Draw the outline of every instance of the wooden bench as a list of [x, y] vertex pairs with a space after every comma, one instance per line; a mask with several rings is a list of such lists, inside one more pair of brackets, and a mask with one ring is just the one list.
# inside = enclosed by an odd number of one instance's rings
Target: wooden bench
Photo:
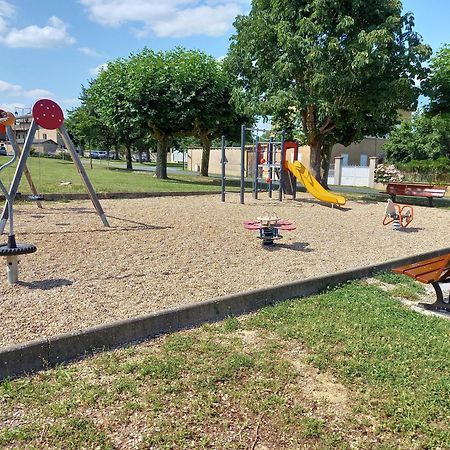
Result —
[[428, 198], [429, 206], [432, 206], [433, 198], [443, 198], [446, 192], [447, 188], [446, 186], [437, 186], [430, 184], [408, 183], [388, 183], [385, 193], [389, 194], [394, 202], [396, 201], [396, 196], [423, 197]]
[[411, 264], [399, 267], [392, 270], [393, 272], [406, 275], [419, 281], [426, 284], [430, 284], [434, 287], [436, 294], [436, 302], [432, 304], [420, 304], [425, 308], [429, 310], [442, 311], [450, 313], [450, 292], [448, 299], [444, 299], [443, 293], [439, 283], [450, 283], [450, 253], [441, 256], [421, 261]]

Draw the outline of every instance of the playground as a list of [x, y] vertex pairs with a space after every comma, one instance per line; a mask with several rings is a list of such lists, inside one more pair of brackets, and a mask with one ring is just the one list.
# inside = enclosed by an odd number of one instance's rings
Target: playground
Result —
[[[229, 194], [223, 204], [218, 195], [116, 200], [101, 200], [110, 228], [104, 227], [91, 202], [45, 203], [43, 209], [38, 209], [35, 204], [16, 204], [15, 209], [15, 229], [18, 240], [33, 243], [38, 249], [36, 253], [20, 256], [20, 283], [8, 285], [6, 276], [0, 277], [2, 320], [0, 347], [6, 346], [93, 326], [216, 297], [326, 274], [448, 247], [448, 230], [450, 226], [450, 212], [446, 209], [414, 206], [414, 223], [400, 232], [382, 224], [386, 202], [347, 201], [344, 208], [332, 208], [319, 202], [306, 193], [298, 193], [297, 199], [280, 202], [261, 193], [258, 200], [247, 198], [244, 206], [239, 203], [239, 194]], [[292, 222], [297, 229], [282, 234], [283, 238], [273, 246], [263, 246], [255, 233], [243, 227], [245, 220], [253, 220], [266, 212]]]

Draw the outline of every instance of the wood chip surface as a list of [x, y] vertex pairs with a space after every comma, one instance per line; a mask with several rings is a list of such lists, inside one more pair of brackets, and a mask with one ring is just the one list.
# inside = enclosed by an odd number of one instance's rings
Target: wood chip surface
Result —
[[[297, 200], [275, 201], [265, 196], [256, 201], [247, 196], [245, 205], [240, 205], [238, 194], [229, 194], [224, 204], [217, 195], [101, 201], [112, 228], [104, 228], [90, 201], [63, 203], [44, 203], [44, 209], [38, 209], [35, 204], [17, 206], [15, 210], [15, 232], [18, 243], [34, 243], [38, 249], [37, 253], [20, 257], [20, 283], [11, 287], [7, 284], [5, 268], [0, 280], [0, 304], [1, 312], [0, 347], [80, 329], [220, 296], [331, 273], [443, 248], [450, 246], [450, 211], [445, 209], [414, 206], [414, 221], [405, 231], [399, 232], [381, 224], [386, 204], [349, 201], [343, 209], [325, 206], [312, 199], [308, 194], [299, 194]], [[253, 220], [267, 212], [295, 223], [296, 230], [283, 233], [283, 238], [272, 248], [263, 247], [255, 231], [247, 231], [242, 224], [246, 220]]]

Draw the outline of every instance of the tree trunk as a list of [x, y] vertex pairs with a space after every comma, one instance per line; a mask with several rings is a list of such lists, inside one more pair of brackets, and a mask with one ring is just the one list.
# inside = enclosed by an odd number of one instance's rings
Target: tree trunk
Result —
[[161, 135], [158, 140], [157, 150], [156, 173], [156, 177], [162, 179], [167, 179], [167, 155], [169, 139], [167, 135]]
[[132, 162], [131, 149], [131, 145], [127, 143], [126, 146], [126, 156], [127, 166], [127, 170], [133, 170]]
[[115, 157], [116, 160], [120, 159], [119, 158], [119, 150], [117, 145], [114, 145]]
[[203, 149], [202, 155], [201, 166], [201, 175], [207, 177], [208, 177], [209, 171], [210, 150], [211, 148], [211, 140], [206, 134], [201, 136], [201, 140]]
[[322, 151], [323, 139], [315, 137], [309, 144], [311, 149], [310, 162], [310, 172], [317, 180], [321, 181], [321, 159]]
[[330, 143], [324, 142], [322, 149], [321, 172], [321, 177], [319, 181], [324, 188], [329, 189], [328, 184], [328, 177], [330, 165], [330, 160], [333, 147], [334, 143]]

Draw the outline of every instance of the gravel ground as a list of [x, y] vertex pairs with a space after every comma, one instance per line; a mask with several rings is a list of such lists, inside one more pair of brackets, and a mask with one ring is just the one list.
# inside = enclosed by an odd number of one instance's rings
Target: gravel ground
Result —
[[[0, 278], [0, 304], [1, 312], [0, 347], [140, 315], [178, 305], [348, 269], [450, 246], [450, 210], [414, 206], [415, 219], [406, 232], [395, 232], [391, 226], [381, 226], [385, 203], [364, 203], [349, 201], [343, 210], [320, 205], [307, 194], [300, 194], [297, 201], [288, 200], [281, 203], [265, 198], [257, 201], [246, 199], [246, 205], [240, 205], [238, 195], [231, 194], [225, 203], [220, 202], [219, 196], [168, 197], [126, 200], [103, 200], [102, 204], [112, 227], [104, 229], [90, 202], [46, 203], [41, 211], [34, 205], [20, 205], [16, 208], [15, 229], [18, 242], [34, 243], [38, 248], [37, 253], [20, 257], [20, 284], [12, 286], [7, 285], [6, 274]], [[255, 218], [266, 211], [293, 221], [298, 229], [286, 233], [274, 248], [264, 248], [254, 232], [244, 229], [242, 221]]]

